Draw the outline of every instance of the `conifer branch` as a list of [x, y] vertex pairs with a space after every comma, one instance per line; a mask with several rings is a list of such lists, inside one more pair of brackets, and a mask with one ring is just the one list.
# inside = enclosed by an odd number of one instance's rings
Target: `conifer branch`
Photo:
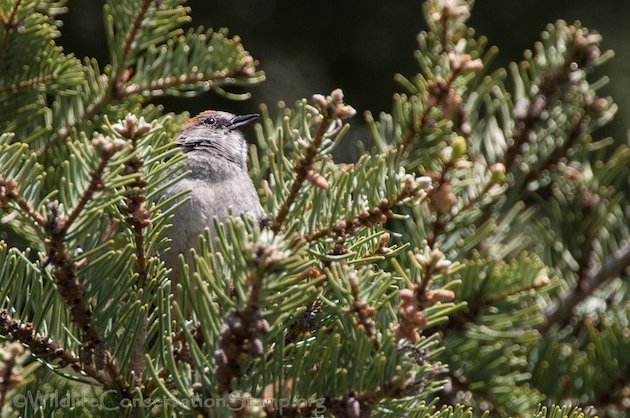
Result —
[[572, 314], [575, 307], [594, 292], [598, 288], [605, 283], [623, 273], [630, 265], [630, 242], [625, 242], [615, 253], [608, 256], [604, 259], [601, 265], [586, 270], [584, 275], [578, 281], [578, 285], [561, 298], [561, 300], [555, 304], [550, 305], [546, 313], [546, 322], [537, 329], [544, 334], [555, 325], [565, 323]]
[[[54, 267], [53, 275], [57, 284], [58, 289], [64, 300], [70, 307], [73, 321], [79, 325], [83, 332], [84, 343], [87, 349], [94, 348], [99, 355], [104, 349], [102, 341], [92, 321], [91, 310], [84, 302], [84, 289], [77, 277], [77, 265], [69, 254], [65, 238], [68, 229], [79, 214], [64, 220], [59, 214], [54, 204], [49, 204], [49, 215], [48, 220], [33, 210], [26, 200], [17, 193], [17, 183], [13, 181], [0, 183], [0, 204], [9, 200], [14, 200], [23, 211], [49, 234], [48, 246], [49, 250], [47, 259]], [[93, 193], [93, 187], [88, 187], [79, 201], [78, 207], [83, 208], [88, 201], [82, 198]], [[97, 364], [103, 364], [102, 356], [97, 356]], [[91, 183], [96, 184], [100, 182], [100, 176], [95, 176], [99, 178]], [[109, 158], [103, 157], [103, 161]]]
[[[145, 122], [143, 118], [138, 119], [133, 115], [128, 115], [122, 123], [117, 123], [112, 126], [120, 135], [130, 141], [133, 154], [124, 164], [123, 171], [125, 175], [132, 175], [136, 178], [131, 184], [127, 186], [123, 194], [124, 206], [120, 207], [120, 211], [125, 215], [125, 221], [132, 231], [134, 241], [136, 272], [138, 276], [137, 287], [144, 288], [149, 281], [147, 269], [148, 258], [145, 246], [145, 229], [151, 225], [151, 213], [143, 206], [147, 199], [144, 190], [148, 184], [142, 177], [142, 169], [144, 162], [139, 154], [138, 139], [151, 130], [151, 125]], [[145, 311], [142, 323], [134, 344], [133, 368], [135, 375], [135, 386], [139, 387], [143, 384], [142, 377], [144, 366], [144, 359], [143, 350], [146, 338], [147, 328], [147, 317], [149, 313]]]
[[544, 73], [538, 84], [537, 93], [530, 96], [527, 102], [515, 103], [513, 114], [515, 126], [511, 136], [513, 142], [507, 149], [503, 162], [508, 173], [511, 171], [517, 158], [522, 155], [524, 146], [530, 139], [532, 131], [542, 119], [543, 112], [547, 109], [550, 100], [567, 82], [571, 83], [570, 74], [578, 69], [571, 67], [576, 64], [583, 69], [588, 69], [592, 62], [600, 53], [598, 42], [598, 37], [586, 36], [576, 31], [575, 26], [566, 30], [571, 31], [570, 47], [572, 48], [571, 55], [565, 58], [564, 63], [556, 71]]
[[59, 214], [57, 206], [53, 203], [48, 204], [49, 214], [45, 227], [46, 231], [49, 235], [47, 260], [53, 267], [53, 275], [59, 291], [64, 301], [70, 308], [72, 320], [81, 328], [84, 346], [81, 354], [83, 363], [92, 364], [92, 349], [94, 353], [94, 363], [97, 370], [105, 368], [111, 379], [124, 395], [129, 387], [105, 345], [94, 322], [91, 309], [85, 301], [84, 286], [80, 283], [77, 272], [78, 266], [73, 257], [69, 254], [66, 239], [67, 232], [85, 208], [88, 202], [92, 200], [95, 192], [103, 188], [103, 181], [102, 177], [107, 164], [113, 155], [122, 148], [122, 144], [118, 142], [111, 143], [101, 136], [94, 141], [95, 148], [100, 152], [100, 161], [95, 171], [91, 173], [91, 179], [89, 184], [82, 194], [77, 204], [68, 217], [64, 218]]
[[433, 278], [435, 273], [444, 273], [452, 264], [449, 260], [445, 259], [443, 253], [436, 249], [432, 249], [429, 255], [412, 255], [412, 257], [417, 258], [421, 265], [423, 270], [420, 282], [415, 283], [411, 289], [401, 289], [399, 292], [399, 298], [401, 302], [398, 306], [400, 309], [399, 322], [394, 328], [395, 334], [397, 340], [406, 339], [414, 343], [421, 338], [417, 330], [425, 328], [428, 322], [425, 312], [425, 306], [438, 302], [449, 302], [453, 300], [455, 296], [453, 291], [446, 289], [442, 289], [428, 290], [428, 286]]
[[0, 94], [10, 93], [14, 92], [18, 90], [27, 89], [40, 84], [43, 84], [49, 81], [55, 80], [56, 76], [52, 74], [28, 80], [21, 81], [5, 87], [0, 87]]
[[335, 417], [344, 418], [356, 418], [369, 417], [373, 407], [383, 400], [391, 398], [398, 398], [405, 395], [413, 386], [404, 382], [385, 381], [378, 389], [370, 390], [365, 390], [361, 392], [351, 391], [347, 396], [339, 397], [333, 397], [327, 396], [324, 398], [323, 405], [317, 405], [307, 402], [297, 405], [283, 406], [279, 408], [272, 403], [265, 403], [264, 411], [267, 417], [312, 417], [314, 412], [321, 412], [316, 408], [323, 406], [328, 413]]
[[467, 201], [464, 205], [451, 215], [449, 219], [446, 223], [451, 223], [455, 221], [462, 214], [468, 210], [483, 199], [496, 183], [495, 179], [491, 179], [486, 182], [482, 190], [473, 197]]
[[536, 280], [531, 284], [522, 288], [516, 289], [511, 291], [507, 291], [497, 296], [487, 298], [483, 303], [483, 305], [488, 307], [493, 306], [500, 302], [505, 300], [513, 296], [519, 295], [533, 290], [537, 290], [549, 284], [549, 279], [545, 277], [544, 279], [540, 280]]
[[143, 206], [147, 199], [144, 193], [147, 183], [142, 177], [141, 170], [145, 163], [139, 155], [138, 139], [151, 129], [151, 125], [145, 122], [143, 118], [139, 119], [133, 115], [128, 115], [122, 123], [117, 123], [112, 126], [119, 134], [131, 142], [133, 156], [124, 163], [123, 171], [125, 175], [133, 175], [135, 179], [126, 189], [123, 195], [124, 206], [119, 209], [125, 216], [125, 221], [133, 232], [136, 257], [136, 271], [139, 276], [139, 283], [141, 287], [146, 283], [147, 258], [144, 231], [151, 223], [150, 219], [151, 213]]
[[74, 370], [84, 373], [101, 384], [107, 386], [112, 384], [111, 380], [102, 374], [89, 363], [82, 362], [74, 355], [58, 345], [56, 342], [49, 337], [39, 335], [30, 322], [22, 322], [12, 317], [6, 309], [0, 309], [0, 333], [11, 340], [23, 344], [36, 356], [45, 358], [47, 362], [52, 363], [58, 360], [60, 367], [72, 366]]
[[458, 91], [452, 87], [453, 83], [463, 71], [480, 69], [480, 60], [472, 60], [469, 54], [454, 55], [450, 53], [449, 58], [452, 67], [452, 71], [449, 77], [445, 79], [427, 80], [427, 87], [428, 95], [426, 99], [426, 104], [420, 114], [416, 116], [405, 136], [398, 151], [399, 163], [405, 152], [419, 133], [433, 109], [440, 107], [443, 111], [443, 116], [448, 119], [452, 118], [457, 112], [459, 116], [458, 129], [459, 127], [466, 138], [470, 135], [463, 129], [465, 113], [459, 107], [463, 99]]
[[43, 228], [47, 228], [47, 222], [46, 218], [34, 209], [18, 191], [19, 186], [15, 180], [5, 180], [0, 174], [0, 209], [5, 208], [9, 202], [13, 201], [27, 218], [31, 219], [33, 223]]
[[333, 120], [331, 116], [325, 116], [317, 123], [317, 130], [312, 142], [306, 150], [305, 155], [294, 169], [296, 176], [293, 182], [287, 197], [280, 209], [275, 219], [271, 229], [275, 232], [279, 232], [289, 213], [291, 207], [296, 199], [298, 194], [304, 183], [318, 153], [325, 134]]
[[227, 73], [223, 71], [218, 71], [208, 74], [198, 73], [181, 75], [180, 77], [167, 77], [158, 79], [153, 81], [149, 84], [144, 85], [134, 84], [129, 85], [122, 89], [120, 93], [122, 97], [125, 97], [134, 94], [144, 94], [142, 93], [157, 91], [179, 86], [197, 83], [198, 82], [211, 82], [236, 77], [237, 73]]
[[123, 72], [133, 44], [140, 29], [145, 16], [151, 4], [155, 0], [144, 0], [136, 16], [127, 36], [121, 53], [116, 63], [117, 67], [114, 75], [110, 84], [112, 88], [116, 87], [117, 83]]
[[[374, 321], [376, 313], [375, 308], [362, 301], [360, 297], [356, 274], [354, 271], [350, 271], [348, 279], [350, 284], [353, 301], [351, 305], [346, 308], [346, 312], [352, 315], [356, 316], [356, 321], [365, 331], [370, 337], [374, 337], [375, 333], [375, 323]], [[376, 348], [379, 349], [381, 345], [375, 338], [374, 340]]]
[[83, 346], [81, 355], [83, 363], [92, 364], [92, 349], [94, 353], [94, 363], [97, 369], [106, 368], [112, 380], [123, 385], [119, 387], [123, 392], [127, 390], [128, 386], [115, 365], [100, 336], [92, 315], [92, 310], [85, 301], [84, 286], [80, 283], [77, 273], [77, 264], [69, 253], [65, 239], [65, 235], [60, 234], [64, 223], [58, 214], [57, 207], [51, 204], [49, 208], [49, 231], [50, 235], [48, 260], [54, 268], [53, 273], [58, 290], [64, 301], [69, 306], [72, 320], [78, 325], [82, 332]]
[[522, 184], [525, 187], [537, 179], [541, 173], [557, 164], [578, 141], [583, 137], [587, 130], [590, 117], [584, 112], [577, 122], [572, 126], [566, 139], [562, 145], [555, 148], [540, 165], [532, 169], [528, 174]]
[[265, 277], [269, 268], [275, 263], [273, 247], [256, 244], [253, 250], [253, 259], [254, 269], [249, 273], [247, 281], [251, 287], [245, 306], [242, 310], [235, 310], [228, 313], [221, 328], [220, 333], [219, 349], [214, 353], [215, 363], [215, 374], [219, 384], [219, 393], [224, 394], [232, 391], [232, 379], [242, 376], [241, 365], [242, 359], [247, 356], [258, 357], [263, 354], [263, 345], [261, 337], [269, 332], [269, 324], [259, 305], [262, 297], [262, 291]]
[[456, 199], [451, 190], [450, 182], [446, 178], [448, 172], [453, 166], [453, 160], [447, 160], [444, 164], [441, 172], [437, 173], [432, 176], [437, 181], [438, 186], [428, 192], [429, 206], [436, 214], [436, 218], [432, 225], [431, 233], [427, 240], [429, 248], [433, 249], [434, 248], [438, 238], [443, 232], [446, 225], [445, 221], [440, 216], [441, 213], [451, 208], [456, 203]]
[[[100, 112], [102, 108], [108, 105], [114, 97], [116, 92], [120, 90], [121, 80], [128, 77], [130, 73], [126, 70], [125, 65], [139, 29], [150, 5], [155, 0], [144, 0], [136, 16], [125, 41], [123, 49], [107, 82], [107, 87], [105, 93], [98, 98], [95, 102], [90, 104], [84, 113], [73, 121], [69, 126], [65, 126], [58, 130], [51, 143], [55, 143], [60, 140], [62, 140], [69, 136], [73, 128], [77, 126], [82, 121], [87, 121], [91, 120]], [[49, 143], [46, 147], [51, 147]]]
[[293, 182], [287, 197], [280, 209], [272, 225], [271, 229], [276, 233], [280, 231], [286, 218], [304, 183], [309, 176], [313, 176], [312, 166], [319, 152], [324, 138], [331, 124], [338, 120], [345, 119], [353, 117], [356, 113], [355, 109], [343, 102], [344, 95], [341, 89], [335, 89], [330, 96], [325, 97], [319, 94], [314, 95], [312, 99], [320, 114], [316, 116], [317, 129], [313, 139], [307, 148], [303, 157], [294, 169], [296, 176]]
[[58, 235], [65, 236], [70, 228], [74, 223], [89, 202], [93, 199], [94, 195], [97, 191], [102, 190], [104, 186], [103, 181], [103, 175], [108, 163], [116, 150], [112, 144], [107, 143], [103, 136], [94, 141], [96, 142], [101, 154], [99, 162], [96, 168], [90, 175], [90, 182], [80, 197], [78, 202], [74, 208], [70, 213], [65, 220], [61, 221], [60, 230], [59, 228]]
[[523, 152], [523, 145], [530, 140], [531, 132], [541, 120], [542, 114], [548, 105], [548, 101], [559, 91], [563, 84], [568, 78], [571, 71], [571, 60], [566, 60], [563, 66], [553, 73], [549, 73], [543, 76], [539, 86], [540, 92], [534, 96], [530, 97], [527, 103], [517, 103], [514, 108], [513, 115], [515, 126], [511, 136], [513, 142], [506, 151], [503, 163], [506, 168], [506, 172], [510, 172], [516, 160]]
[[436, 328], [436, 331], [440, 333], [444, 339], [450, 333], [460, 330], [467, 325], [476, 321], [478, 316], [484, 308], [489, 308], [513, 296], [516, 296], [534, 290], [538, 290], [550, 284], [549, 277], [543, 276], [537, 278], [529, 285], [516, 289], [507, 291], [496, 296], [491, 296], [484, 298], [482, 293], [479, 293], [475, 300], [468, 302], [468, 307], [466, 312], [461, 314], [449, 317], [448, 321]]
[[328, 236], [335, 238], [342, 237], [346, 239], [357, 234], [360, 228], [367, 228], [384, 223], [390, 218], [394, 216], [393, 208], [409, 198], [416, 198], [421, 199], [426, 196], [425, 190], [428, 185], [425, 178], [420, 178], [414, 181], [410, 176], [403, 190], [392, 200], [383, 199], [374, 207], [363, 211], [356, 216], [348, 219], [336, 222], [333, 226], [321, 228], [309, 234], [304, 235], [303, 239], [309, 242], [315, 241]]
[[[454, 71], [450, 77], [446, 80], [441, 79], [435, 80], [429, 80], [427, 83], [428, 96], [426, 100], [426, 105], [420, 114], [416, 116], [402, 142], [399, 152], [400, 159], [405, 151], [411, 144], [418, 134], [420, 130], [426, 122], [428, 117], [433, 109], [439, 106], [443, 106], [446, 110], [450, 111], [454, 110], [449, 97], [459, 97], [458, 93], [451, 88], [451, 84], [456, 78], [460, 71]], [[460, 96], [459, 101], [462, 101]]]
[[3, 18], [4, 31], [2, 43], [0, 46], [0, 60], [3, 59], [4, 53], [8, 44], [9, 36], [12, 29], [16, 27], [18, 23], [15, 20], [16, 15], [19, 8], [21, 4], [22, 0], [16, 0], [9, 14], [8, 18]]

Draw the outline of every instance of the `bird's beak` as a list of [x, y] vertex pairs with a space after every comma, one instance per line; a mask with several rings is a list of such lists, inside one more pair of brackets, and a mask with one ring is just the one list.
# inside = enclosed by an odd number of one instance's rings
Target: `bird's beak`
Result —
[[247, 126], [259, 118], [259, 114], [249, 114], [236, 116], [230, 121], [228, 127], [230, 130], [237, 129]]

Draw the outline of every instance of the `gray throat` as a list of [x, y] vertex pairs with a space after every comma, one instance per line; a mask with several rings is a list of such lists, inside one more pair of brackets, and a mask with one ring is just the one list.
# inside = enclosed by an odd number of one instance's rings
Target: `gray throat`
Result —
[[230, 149], [224, 145], [214, 142], [206, 142], [197, 144], [193, 147], [189, 146], [183, 146], [182, 150], [186, 156], [188, 165], [192, 168], [194, 173], [198, 170], [205, 171], [209, 169], [210, 171], [233, 170], [237, 168], [241, 170], [246, 170], [246, 163], [243, 155], [239, 155], [234, 148]]
[[191, 172], [188, 178], [208, 181], [209, 183], [229, 180], [237, 174], [247, 171], [246, 164], [232, 155], [229, 159], [226, 154], [218, 154], [215, 148], [204, 146], [185, 152], [188, 168]]

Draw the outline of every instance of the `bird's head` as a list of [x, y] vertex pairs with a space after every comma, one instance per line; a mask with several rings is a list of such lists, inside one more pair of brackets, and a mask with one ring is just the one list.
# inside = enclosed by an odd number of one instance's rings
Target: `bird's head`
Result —
[[228, 112], [208, 110], [192, 117], [176, 137], [175, 141], [182, 149], [183, 153], [193, 153], [201, 155], [205, 154], [211, 157], [232, 162], [244, 168], [246, 164], [247, 145], [241, 130], [259, 118], [259, 114], [250, 114], [237, 116]]

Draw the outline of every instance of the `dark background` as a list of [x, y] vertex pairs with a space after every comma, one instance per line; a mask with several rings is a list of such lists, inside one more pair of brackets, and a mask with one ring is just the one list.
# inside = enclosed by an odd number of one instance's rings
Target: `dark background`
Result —
[[[210, 93], [193, 99], [160, 99], [168, 111], [189, 111], [193, 113], [210, 108], [241, 112], [254, 112], [260, 102], [273, 106], [279, 99], [289, 103], [315, 93], [327, 93], [338, 86], [344, 89], [347, 101], [360, 112], [367, 110], [377, 112], [390, 109], [392, 93], [403, 90], [392, 79], [397, 72], [410, 76], [418, 71], [412, 53], [416, 46], [416, 34], [425, 28], [420, 0], [307, 1], [271, 0], [191, 0], [193, 26], [228, 27], [232, 33], [241, 36], [245, 46], [259, 62], [268, 80], [252, 89], [252, 100], [240, 103], [230, 102]], [[618, 143], [626, 142], [630, 101], [628, 97], [630, 57], [626, 44], [630, 34], [630, 2], [623, 0], [533, 0], [527, 1], [477, 0], [469, 24], [501, 49], [495, 65], [505, 66], [508, 62], [521, 59], [524, 50], [532, 46], [548, 23], [560, 18], [569, 21], [580, 20], [588, 27], [599, 31], [604, 37], [603, 49], [615, 49], [616, 57], [600, 69], [598, 73], [610, 76], [611, 82], [602, 93], [614, 96], [620, 107], [615, 122], [600, 132], [599, 136], [613, 135]], [[70, 2], [61, 41], [68, 51], [80, 56], [94, 56], [103, 65], [108, 62], [102, 18], [102, 1], [75, 1]]]

